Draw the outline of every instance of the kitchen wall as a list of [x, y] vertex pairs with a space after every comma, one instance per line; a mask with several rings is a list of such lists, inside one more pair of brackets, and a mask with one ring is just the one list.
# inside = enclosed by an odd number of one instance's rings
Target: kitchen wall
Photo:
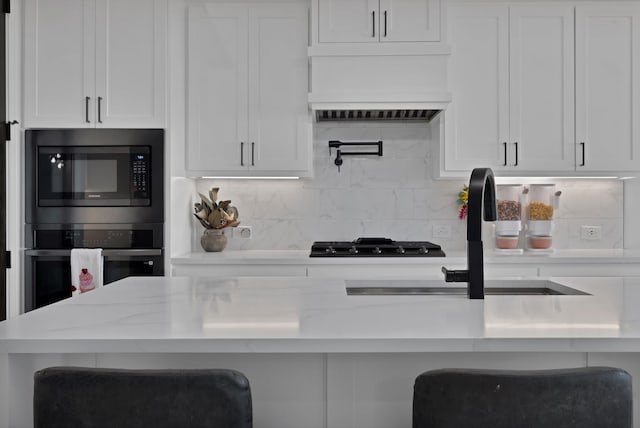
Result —
[[[430, 126], [424, 124], [390, 123], [366, 124], [314, 124], [314, 175], [312, 179], [288, 180], [196, 180], [195, 189], [205, 194], [210, 187], [220, 187], [219, 199], [230, 199], [239, 210], [242, 225], [252, 226], [252, 239], [231, 238], [226, 249], [286, 249], [307, 250], [314, 240], [352, 240], [361, 236], [383, 236], [398, 240], [431, 240], [440, 244], [446, 251], [466, 249], [466, 222], [458, 219], [457, 196], [467, 178], [440, 180], [433, 179], [432, 163], [437, 168], [437, 142], [432, 139]], [[537, 179], [531, 180], [499, 179], [498, 182], [525, 183], [554, 182], [562, 192], [560, 208], [556, 212], [555, 248], [623, 248], [623, 181], [609, 179]], [[384, 156], [345, 156], [340, 172], [334, 164], [335, 152], [329, 155], [328, 141], [332, 139], [347, 141], [384, 140]], [[602, 226], [602, 239], [597, 241], [580, 240], [581, 225]], [[201, 251], [198, 241], [203, 229], [192, 216], [192, 250]], [[433, 238], [433, 226], [448, 225], [452, 232], [450, 238]], [[493, 247], [491, 225], [484, 224], [485, 246]], [[195, 190], [191, 203], [197, 200]]]

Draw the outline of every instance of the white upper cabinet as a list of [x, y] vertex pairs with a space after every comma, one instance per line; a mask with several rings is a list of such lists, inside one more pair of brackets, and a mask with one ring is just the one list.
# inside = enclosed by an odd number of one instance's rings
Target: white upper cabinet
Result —
[[576, 118], [577, 166], [578, 170], [593, 171], [640, 170], [640, 7], [636, 5], [624, 6], [576, 6]]
[[307, 50], [308, 44], [308, 8], [301, 4], [231, 4], [209, 3], [190, 7], [188, 22], [188, 97], [187, 170], [190, 175], [266, 175], [309, 175], [311, 160], [311, 147], [310, 122], [307, 104], [308, 80]]
[[24, 99], [25, 127], [165, 127], [166, 0], [25, 0], [24, 44], [25, 48]]
[[440, 0], [318, 0], [318, 16], [319, 42], [346, 42], [367, 43], [390, 42], [431, 42], [440, 40]]
[[573, 7], [565, 5], [551, 6], [536, 5], [496, 6], [492, 5], [474, 6], [449, 6], [448, 37], [452, 47], [449, 74], [453, 101], [445, 114], [444, 171], [467, 171], [479, 166], [488, 166], [496, 170], [515, 172], [550, 170], [560, 171], [574, 168], [573, 99]]
[[509, 51], [509, 140], [511, 153], [510, 165], [523, 170], [537, 171], [542, 170], [562, 171], [574, 169], [574, 66], [573, 47], [574, 43], [573, 6], [558, 5], [549, 7], [539, 6], [527, 6], [511, 7], [509, 11], [510, 24]]

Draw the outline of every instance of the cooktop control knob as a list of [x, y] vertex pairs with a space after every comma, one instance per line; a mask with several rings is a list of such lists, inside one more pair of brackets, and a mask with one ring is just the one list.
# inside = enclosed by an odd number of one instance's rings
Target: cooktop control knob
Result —
[[406, 251], [405, 250], [402, 246], [398, 246], [398, 247], [395, 251], [397, 252], [395, 253], [401, 254], [405, 254]]
[[418, 253], [422, 254], [426, 254], [428, 253], [428, 249], [424, 246], [422, 246], [418, 249]]
[[335, 254], [336, 252], [336, 250], [331, 246], [330, 246], [324, 250], [328, 254]]
[[353, 247], [352, 245], [348, 251], [349, 251], [349, 253], [353, 254], [357, 254], [359, 252], [355, 245]]
[[372, 251], [373, 254], [381, 254], [382, 252], [379, 247], [375, 247]]

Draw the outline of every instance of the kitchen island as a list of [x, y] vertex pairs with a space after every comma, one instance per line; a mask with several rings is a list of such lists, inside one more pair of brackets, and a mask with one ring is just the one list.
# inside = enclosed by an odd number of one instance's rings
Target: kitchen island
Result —
[[347, 428], [410, 427], [413, 379], [423, 371], [442, 367], [547, 368], [610, 365], [624, 368], [634, 376], [635, 390], [640, 390], [640, 278], [560, 278], [557, 282], [588, 294], [570, 295], [492, 295], [483, 300], [469, 300], [459, 295], [429, 296], [347, 296], [345, 280], [324, 278], [255, 277], [207, 279], [209, 278], [130, 278], [0, 323], [1, 427], [31, 427], [32, 372], [45, 366], [60, 365], [141, 368], [226, 367], [243, 371], [250, 379], [254, 401], [254, 427], [259, 428]]

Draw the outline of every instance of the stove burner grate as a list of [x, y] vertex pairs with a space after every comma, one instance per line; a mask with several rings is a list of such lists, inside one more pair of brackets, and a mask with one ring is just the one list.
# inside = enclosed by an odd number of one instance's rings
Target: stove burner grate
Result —
[[426, 241], [394, 241], [388, 238], [377, 238], [359, 238], [353, 241], [318, 241], [313, 243], [311, 249], [310, 257], [443, 257], [446, 255], [439, 245]]

